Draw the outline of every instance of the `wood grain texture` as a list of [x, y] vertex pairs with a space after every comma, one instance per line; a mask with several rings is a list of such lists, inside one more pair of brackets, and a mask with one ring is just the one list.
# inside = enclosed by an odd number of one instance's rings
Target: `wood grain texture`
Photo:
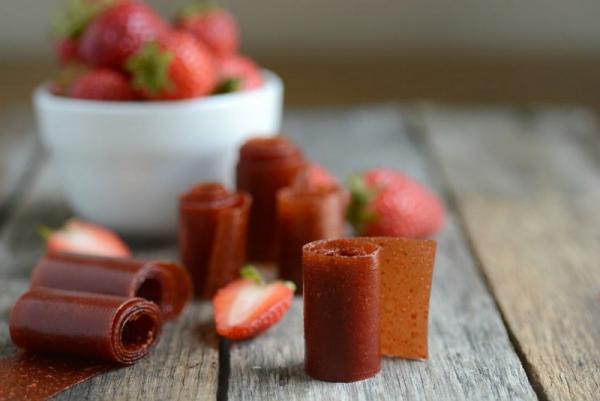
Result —
[[[77, 386], [57, 396], [54, 400], [212, 400], [216, 399], [218, 378], [218, 341], [212, 325], [212, 309], [209, 303], [195, 303], [182, 317], [166, 325], [156, 348], [149, 356], [132, 366], [124, 367], [103, 374]], [[55, 227], [60, 226], [71, 214], [62, 197], [56, 176], [47, 163], [42, 162], [42, 166], [33, 182], [32, 187], [7, 221], [0, 234], [0, 357], [17, 351], [10, 341], [8, 333], [8, 313], [18, 296], [27, 290], [29, 273], [44, 250], [43, 242], [35, 230], [40, 223]], [[135, 256], [146, 258], [174, 259], [176, 255], [174, 242], [159, 243], [153, 242], [133, 241]]]
[[467, 110], [434, 108], [425, 110], [425, 128], [429, 133], [430, 142], [445, 174], [471, 242], [515, 341], [526, 362], [529, 374], [541, 398], [551, 400], [598, 400], [600, 389], [600, 238], [600, 140], [596, 115], [584, 111], [569, 109], [538, 109], [521, 115], [507, 110]]
[[[230, 400], [262, 399], [315, 400], [368, 400], [372, 399], [451, 400], [535, 400], [536, 396], [511, 345], [499, 315], [478, 274], [453, 216], [451, 212], [446, 227], [439, 237], [438, 252], [434, 275], [430, 313], [430, 360], [423, 362], [387, 358], [383, 361], [381, 373], [373, 379], [349, 384], [335, 384], [316, 381], [307, 377], [303, 369], [304, 349], [301, 299], [296, 299], [290, 312], [279, 325], [264, 335], [251, 341], [232, 344], [230, 351], [230, 375], [228, 396]], [[381, 165], [401, 169], [432, 186], [436, 187], [414, 137], [406, 134], [405, 126], [395, 107], [353, 110], [299, 111], [286, 120], [285, 129], [308, 151], [309, 155], [343, 177], [355, 170]]]

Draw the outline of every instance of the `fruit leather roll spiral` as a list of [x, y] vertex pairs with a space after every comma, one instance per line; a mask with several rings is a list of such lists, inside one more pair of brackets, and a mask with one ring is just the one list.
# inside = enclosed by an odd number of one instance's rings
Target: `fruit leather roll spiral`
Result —
[[278, 256], [278, 265], [281, 277], [294, 282], [298, 288], [302, 290], [302, 246], [316, 240], [338, 238], [343, 236], [345, 229], [345, 217], [348, 200], [348, 192], [336, 185], [318, 188], [310, 188], [300, 185], [280, 189], [277, 194], [277, 220], [279, 245]]
[[181, 260], [191, 274], [197, 296], [208, 298], [213, 296], [218, 289], [239, 276], [239, 272], [246, 259], [248, 217], [251, 201], [250, 196], [243, 192], [229, 193], [222, 185], [210, 183], [195, 187], [180, 198], [179, 207], [180, 220], [179, 227], [179, 240]]
[[24, 294], [16, 303], [11, 311], [9, 324], [12, 341], [19, 347], [33, 351], [64, 354], [126, 364], [130, 364], [145, 356], [157, 340], [161, 326], [160, 312], [156, 304], [140, 298], [128, 298], [105, 295], [44, 288], [35, 288]]
[[30, 280], [31, 288], [43, 287], [128, 297], [140, 297], [155, 302], [159, 307], [164, 320], [172, 319], [180, 314], [191, 297], [191, 283], [188, 273], [181, 267], [173, 263], [157, 261], [147, 261], [65, 253], [51, 253], [40, 260], [34, 269]]
[[380, 247], [373, 243], [354, 239], [339, 239], [315, 241], [303, 247], [304, 291], [305, 369], [310, 376], [320, 380], [338, 382], [349, 382], [365, 379], [374, 375], [380, 370], [380, 273], [378, 267], [378, 256]]
[[240, 156], [237, 168], [237, 188], [247, 192], [252, 196], [253, 204], [250, 215], [248, 242], [248, 255], [250, 260], [261, 262], [274, 262], [277, 256], [276, 251], [277, 238], [276, 229], [276, 193], [280, 189], [291, 185], [299, 174], [305, 169], [306, 165], [302, 152], [291, 140], [283, 136], [277, 136], [269, 138], [254, 138], [247, 141], [240, 150]]

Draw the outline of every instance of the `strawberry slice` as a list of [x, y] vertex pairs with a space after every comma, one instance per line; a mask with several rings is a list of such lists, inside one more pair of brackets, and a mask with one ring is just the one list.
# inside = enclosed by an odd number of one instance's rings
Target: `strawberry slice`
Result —
[[217, 333], [226, 338], [233, 340], [241, 340], [251, 338], [265, 331], [277, 323], [283, 317], [290, 307], [295, 289], [294, 283], [279, 281], [266, 284], [253, 266], [245, 266], [241, 272], [242, 278], [234, 281], [218, 291], [213, 300], [213, 304]]
[[131, 251], [118, 235], [111, 231], [98, 225], [76, 219], [69, 219], [63, 227], [57, 230], [53, 230], [45, 226], [40, 227], [39, 232], [46, 240], [47, 252], [50, 253], [64, 252], [114, 257], [131, 257]]

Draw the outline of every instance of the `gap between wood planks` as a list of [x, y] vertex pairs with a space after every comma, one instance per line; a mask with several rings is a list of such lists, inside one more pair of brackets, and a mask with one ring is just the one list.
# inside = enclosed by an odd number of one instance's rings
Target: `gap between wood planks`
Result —
[[[477, 272], [491, 297], [506, 329], [511, 344], [520, 361], [530, 383], [539, 401], [548, 401], [549, 397], [546, 393], [530, 362], [524, 354], [522, 347], [513, 330], [508, 323], [504, 310], [500, 306], [497, 295], [493, 289], [489, 279], [483, 270], [481, 258], [474, 245], [473, 240], [465, 224], [464, 217], [459, 207], [454, 191], [452, 191], [448, 177], [435, 155], [426, 126], [422, 107], [417, 106], [411, 119], [407, 120], [407, 126], [410, 136], [421, 151], [425, 159], [429, 161], [433, 177], [439, 178], [439, 188], [443, 191], [442, 195], [447, 206], [457, 216], [458, 228], [461, 234], [477, 268]], [[518, 117], [522, 127], [531, 117], [533, 110], [514, 109], [514, 115]]]
[[217, 401], [228, 401], [228, 393], [230, 374], [230, 343], [227, 339], [221, 338], [219, 340], [219, 367], [218, 374], [217, 393], [216, 395]]

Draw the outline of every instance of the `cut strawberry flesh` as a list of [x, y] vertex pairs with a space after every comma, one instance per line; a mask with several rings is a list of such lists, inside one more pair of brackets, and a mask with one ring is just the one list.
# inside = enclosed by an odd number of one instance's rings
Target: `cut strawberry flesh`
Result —
[[247, 339], [263, 332], [279, 321], [289, 308], [294, 292], [282, 282], [278, 282], [266, 285], [258, 284], [251, 280], [241, 279], [231, 283], [219, 291], [213, 300], [217, 330], [220, 335], [233, 340]]

